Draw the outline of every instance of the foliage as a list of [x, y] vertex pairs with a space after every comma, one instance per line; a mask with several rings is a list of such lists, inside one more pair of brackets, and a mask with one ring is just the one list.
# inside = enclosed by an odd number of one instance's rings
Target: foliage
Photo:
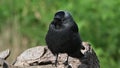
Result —
[[101, 68], [119, 68], [120, 66], [120, 58], [119, 60], [120, 55], [120, 51], [119, 47], [120, 43], [120, 30], [119, 32], [120, 26], [119, 28], [120, 22], [120, 18], [119, 20], [120, 14], [120, 0], [59, 0], [61, 1], [55, 0], [15, 0], [9, 1], [11, 0], [0, 0], [0, 26], [1, 28], [7, 24], [5, 23], [14, 24], [12, 23], [16, 20], [18, 22], [16, 22], [19, 26], [19, 31], [23, 36], [27, 36], [30, 40], [34, 40], [35, 42], [35, 44], [45, 44], [45, 40], [44, 40], [46, 32], [47, 32], [49, 23], [52, 21], [53, 16], [56, 11], [61, 10], [66, 10], [70, 12], [77, 23], [79, 27], [81, 36], [83, 40], [83, 41], [87, 41], [91, 43], [99, 58], [101, 66]]

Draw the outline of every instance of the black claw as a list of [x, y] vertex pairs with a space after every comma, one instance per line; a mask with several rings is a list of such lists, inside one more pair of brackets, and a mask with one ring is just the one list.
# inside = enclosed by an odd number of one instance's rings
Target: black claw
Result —
[[68, 62], [69, 55], [68, 57], [67, 55], [67, 60], [63, 63], [65, 66], [69, 65]]
[[69, 61], [65, 61], [63, 64], [66, 66], [69, 65], [68, 62]]
[[57, 63], [55, 63], [55, 67], [57, 67]]
[[54, 65], [55, 63], [55, 67], [57, 67], [57, 63], [58, 63], [56, 59]]

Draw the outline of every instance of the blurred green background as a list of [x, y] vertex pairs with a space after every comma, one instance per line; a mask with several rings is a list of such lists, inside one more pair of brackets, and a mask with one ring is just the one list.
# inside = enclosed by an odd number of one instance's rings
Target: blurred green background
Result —
[[79, 30], [83, 41], [85, 41], [90, 42], [96, 53], [100, 61], [101, 68], [120, 68], [120, 22], [120, 0], [0, 0], [0, 51], [7, 49], [5, 48], [9, 48], [12, 50], [10, 58], [7, 60], [11, 62], [14, 61], [16, 56], [17, 56], [26, 49], [35, 46], [42, 45], [46, 45], [45, 42], [45, 36], [48, 29], [48, 26], [52, 20], [55, 12], [59, 10], [66, 10], [70, 12], [73, 16], [74, 19], [79, 27]]

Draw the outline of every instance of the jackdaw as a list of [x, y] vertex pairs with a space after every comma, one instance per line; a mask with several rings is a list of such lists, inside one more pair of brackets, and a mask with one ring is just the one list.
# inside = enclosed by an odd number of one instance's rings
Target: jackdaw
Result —
[[68, 54], [67, 61], [66, 59], [65, 64], [68, 64], [68, 58], [69, 56], [79, 58], [83, 56], [85, 56], [81, 53], [80, 49], [84, 49], [83, 44], [82, 46], [82, 41], [79, 34], [78, 26], [77, 25], [73, 19], [70, 13], [66, 11], [59, 11], [55, 13], [53, 21], [51, 22], [49, 26], [49, 30], [48, 31], [45, 39], [48, 46], [48, 47], [52, 53], [56, 56], [55, 65], [56, 67], [57, 63], [58, 55], [60, 53], [66, 53]]

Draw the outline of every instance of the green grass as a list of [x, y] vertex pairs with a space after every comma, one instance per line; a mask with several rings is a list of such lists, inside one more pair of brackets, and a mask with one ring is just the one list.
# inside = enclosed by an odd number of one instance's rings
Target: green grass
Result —
[[[78, 0], [74, 1], [70, 0], [60, 0], [62, 1], [54, 0], [29, 0], [0, 0], [0, 38], [5, 41], [2, 42], [2, 43], [9, 47], [13, 47], [12, 46], [16, 49], [15, 47], [21, 47], [20, 50], [26, 48], [35, 46], [40, 45], [46, 45], [45, 40], [45, 36], [48, 29], [48, 27], [53, 18], [55, 12], [59, 10], [65, 10], [70, 11], [79, 27], [80, 33], [83, 40], [83, 41], [87, 41], [93, 44], [92, 45], [92, 46], [96, 52], [99, 58], [101, 66], [101, 68], [119, 68], [120, 66], [120, 58], [119, 60], [120, 53], [120, 49], [119, 51], [120, 45], [120, 32], [119, 28], [120, 29], [119, 25], [120, 25], [120, 1], [118, 0], [93, 0], [85, 1], [87, 0]], [[15, 45], [13, 39], [17, 39], [18, 45]], [[6, 36], [2, 36], [7, 34], [5, 33], [8, 32], [8, 35]], [[0, 46], [2, 45], [1, 43]], [[7, 45], [6, 43], [7, 41]]]

